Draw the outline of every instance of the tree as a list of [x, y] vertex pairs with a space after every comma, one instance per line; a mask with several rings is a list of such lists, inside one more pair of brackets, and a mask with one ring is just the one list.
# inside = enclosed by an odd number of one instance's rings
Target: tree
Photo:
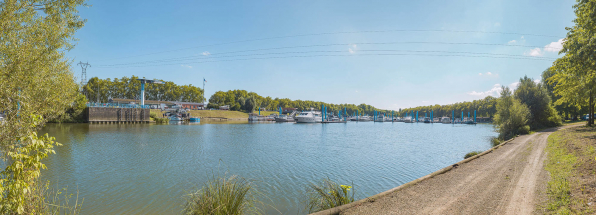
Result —
[[593, 54], [596, 49], [596, 0], [578, 0], [578, 3], [574, 6], [576, 17], [573, 21], [576, 25], [566, 28], [568, 32], [563, 44], [563, 48], [559, 53], [565, 55], [554, 62], [552, 68], [556, 74], [549, 78], [549, 82], [556, 82], [554, 89], [555, 94], [562, 97], [555, 103], [559, 105], [566, 103], [572, 104], [578, 107], [585, 105], [589, 106], [589, 116], [588, 125], [594, 125], [594, 98], [596, 95], [596, 56]]
[[519, 101], [528, 107], [530, 114], [528, 125], [529, 123], [531, 130], [547, 127], [560, 126], [561, 120], [553, 106], [551, 104], [551, 100], [545, 87], [543, 87], [541, 83], [537, 83], [532, 79], [526, 76], [520, 79], [520, 83], [513, 96]]
[[508, 139], [516, 135], [521, 134], [526, 134], [530, 132], [530, 128], [527, 124], [530, 113], [529, 109], [517, 99], [512, 96], [511, 90], [507, 87], [502, 87], [501, 95], [497, 102], [497, 106], [496, 108], [497, 112], [495, 115], [493, 123], [499, 133], [499, 139]]
[[71, 68], [70, 60], [64, 57], [64, 52], [74, 48], [74, 33], [86, 23], [77, 14], [77, 7], [84, 4], [84, 0], [6, 0], [0, 2], [0, 110], [6, 113], [5, 121], [0, 124], [0, 150], [6, 169], [0, 173], [0, 214], [30, 214], [45, 213], [29, 206], [40, 197], [32, 195], [35, 184], [40, 174], [40, 169], [45, 167], [40, 160], [53, 152], [51, 148], [56, 143], [49, 136], [38, 137], [36, 131], [44, 125], [45, 120], [54, 118], [62, 114], [73, 102], [77, 93], [77, 88]]

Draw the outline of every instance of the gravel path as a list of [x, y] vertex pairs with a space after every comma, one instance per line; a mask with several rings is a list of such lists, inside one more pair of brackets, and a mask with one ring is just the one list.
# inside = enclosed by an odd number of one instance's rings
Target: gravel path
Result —
[[546, 156], [544, 150], [547, 144], [547, 137], [553, 132], [562, 128], [554, 128], [528, 135], [523, 135], [494, 151], [445, 173], [419, 183], [415, 185], [393, 193], [371, 202], [362, 204], [345, 210], [340, 214], [533, 214], [537, 204], [542, 202], [544, 186], [548, 178], [548, 174], [543, 167]]

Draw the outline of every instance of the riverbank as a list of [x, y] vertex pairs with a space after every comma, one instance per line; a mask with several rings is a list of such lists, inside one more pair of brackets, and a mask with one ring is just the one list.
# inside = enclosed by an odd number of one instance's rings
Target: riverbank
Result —
[[[546, 186], [548, 179], [548, 172], [543, 168], [546, 157], [545, 150], [547, 143], [547, 138], [551, 133], [560, 129], [579, 125], [575, 124], [563, 127], [547, 129], [532, 134], [520, 136], [495, 150], [465, 164], [453, 165], [450, 170], [412, 185], [387, 194], [377, 199], [368, 198], [366, 201], [346, 207], [340, 214], [495, 214], [529, 214], [536, 210], [536, 205], [546, 199]], [[316, 213], [320, 214], [334, 214], [332, 213]]]
[[545, 169], [550, 173], [550, 179], [547, 187], [548, 199], [541, 206], [540, 210], [545, 213], [570, 214], [587, 214], [596, 212], [596, 186], [596, 148], [596, 127], [591, 127], [579, 126], [555, 132], [548, 137], [548, 145], [546, 149], [548, 156]]

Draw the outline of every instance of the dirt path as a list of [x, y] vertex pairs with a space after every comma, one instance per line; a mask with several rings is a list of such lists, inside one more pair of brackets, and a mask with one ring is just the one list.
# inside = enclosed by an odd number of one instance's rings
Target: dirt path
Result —
[[369, 203], [365, 203], [342, 212], [342, 214], [532, 214], [540, 197], [539, 193], [548, 178], [547, 173], [543, 167], [546, 156], [544, 150], [547, 144], [547, 137], [553, 132], [562, 128], [554, 128], [528, 135], [521, 136], [491, 153], [458, 167], [448, 172], [399, 191], [395, 192]]

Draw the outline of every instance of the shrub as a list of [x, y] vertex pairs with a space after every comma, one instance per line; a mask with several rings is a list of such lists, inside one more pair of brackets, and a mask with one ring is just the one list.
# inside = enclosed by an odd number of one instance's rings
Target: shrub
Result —
[[154, 112], [150, 112], [150, 118], [157, 118], [157, 114]]
[[345, 185], [341, 185], [332, 181], [328, 179], [325, 179], [318, 183], [311, 183], [307, 188], [307, 199], [306, 208], [310, 214], [311, 213], [324, 210], [353, 202], [355, 193], [352, 188], [352, 186]]
[[189, 195], [185, 206], [184, 213], [191, 215], [207, 214], [216, 215], [235, 215], [253, 213], [259, 213], [255, 206], [255, 192], [252, 183], [245, 179], [234, 176], [228, 178], [222, 177], [213, 177], [198, 191]]
[[502, 140], [511, 138], [519, 134], [525, 134], [529, 133], [530, 129], [528, 122], [530, 115], [529, 109], [517, 99], [515, 99], [511, 94], [511, 90], [507, 87], [503, 87], [501, 92], [501, 96], [497, 102], [497, 113], [495, 114], [495, 118], [493, 122], [496, 127], [499, 134], [499, 139], [503, 139]]
[[168, 123], [169, 121], [169, 119], [167, 118], [154, 118], [154, 121], [157, 123]]
[[492, 139], [491, 137], [491, 143], [493, 147], [497, 146], [497, 145], [501, 144], [502, 141], [498, 138], [497, 137], [493, 137]]
[[469, 158], [478, 154], [482, 153], [482, 151], [472, 151], [474, 152], [470, 152], [465, 155], [464, 158], [465, 159]]

